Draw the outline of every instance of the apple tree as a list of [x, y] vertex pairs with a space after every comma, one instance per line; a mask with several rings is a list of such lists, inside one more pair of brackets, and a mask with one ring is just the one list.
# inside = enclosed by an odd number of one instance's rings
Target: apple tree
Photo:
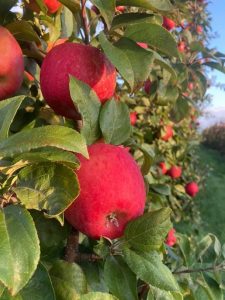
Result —
[[[202, 185], [202, 177], [194, 147], [199, 138], [197, 128], [202, 104], [208, 101], [207, 88], [209, 84], [206, 68], [214, 68], [224, 73], [224, 54], [209, 47], [210, 19], [206, 1], [194, 0], [128, 0], [90, 0], [12, 0], [0, 2], [0, 168], [0, 299], [90, 300], [94, 299], [145, 300], [159, 299], [180, 300], [223, 299], [225, 258], [224, 246], [214, 234], [203, 236], [197, 232], [201, 219], [194, 199]], [[175, 229], [181, 221], [194, 224], [190, 235], [179, 233]]]

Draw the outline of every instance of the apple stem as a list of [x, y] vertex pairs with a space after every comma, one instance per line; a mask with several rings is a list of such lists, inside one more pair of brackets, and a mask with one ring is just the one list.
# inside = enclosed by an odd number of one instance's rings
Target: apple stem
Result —
[[85, 44], [89, 44], [90, 40], [89, 42], [89, 33], [90, 35], [89, 28], [87, 15], [86, 8], [86, 0], [81, 0], [81, 6], [82, 8], [81, 12], [83, 23], [84, 29], [84, 33], [85, 35], [84, 40]]

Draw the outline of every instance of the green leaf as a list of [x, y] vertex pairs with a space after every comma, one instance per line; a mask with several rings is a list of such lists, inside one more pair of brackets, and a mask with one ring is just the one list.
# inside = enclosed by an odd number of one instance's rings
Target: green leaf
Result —
[[55, 291], [57, 300], [80, 300], [79, 295], [87, 293], [87, 284], [85, 276], [82, 270], [78, 265], [74, 263], [70, 263], [63, 261], [57, 261], [50, 270], [50, 275]]
[[126, 227], [124, 236], [129, 245], [135, 249], [145, 251], [152, 250], [156, 250], [160, 248], [170, 228], [172, 228], [170, 220], [171, 208], [163, 208], [158, 210], [146, 213], [142, 216], [133, 221], [129, 222]]
[[61, 28], [62, 26], [61, 35], [69, 37], [73, 35], [75, 32], [75, 22], [73, 13], [65, 6], [64, 5], [61, 21], [62, 23]]
[[22, 289], [20, 293], [22, 297], [23, 300], [31, 300], [29, 299], [36, 300], [40, 300], [44, 299], [49, 300], [56, 300], [54, 291], [50, 277], [47, 270], [44, 266], [43, 264], [39, 264], [39, 265], [35, 272], [33, 276], [26, 286]]
[[150, 187], [152, 190], [162, 195], [168, 196], [171, 195], [171, 189], [169, 185], [163, 184], [151, 184]]
[[167, 105], [170, 103], [175, 103], [178, 97], [179, 97], [179, 93], [177, 87], [171, 86], [167, 84], [165, 84], [161, 79], [159, 86], [159, 87], [157, 91], [157, 103], [162, 106]]
[[16, 5], [17, 1], [18, 0], [10, 0], [4, 1], [6, 0], [0, 0], [1, 13], [0, 11], [1, 15], [2, 13], [5, 14], [15, 5]]
[[126, 104], [122, 102], [114, 100], [110, 100], [105, 103], [101, 110], [100, 115], [100, 126], [105, 142], [117, 145], [121, 144], [126, 141], [129, 137], [131, 132], [131, 127], [130, 123], [129, 110]]
[[121, 5], [132, 6], [141, 7], [155, 11], [163, 12], [167, 12], [172, 10], [174, 8], [169, 0], [130, 0], [118, 0], [117, 3], [117, 5]]
[[179, 247], [184, 260], [184, 265], [187, 266], [191, 265], [191, 248], [190, 241], [188, 237], [188, 236], [179, 233], [178, 237], [179, 241], [178, 246]]
[[197, 260], [201, 260], [201, 262], [203, 258], [210, 249], [213, 244], [213, 240], [210, 234], [208, 234], [202, 238], [199, 242], [196, 250], [196, 254]]
[[149, 49], [148, 52], [149, 50], [152, 54], [153, 52], [154, 58], [153, 56], [154, 60], [154, 63], [167, 70], [171, 75], [171, 81], [174, 83], [176, 83], [177, 79], [177, 74], [174, 69], [170, 64], [170, 63], [161, 57], [158, 53], [154, 51]]
[[177, 123], [184, 119], [187, 116], [189, 116], [190, 107], [188, 101], [184, 98], [178, 98], [178, 99], [170, 112], [170, 118], [173, 122]]
[[112, 295], [106, 293], [96, 292], [91, 292], [85, 295], [83, 295], [77, 300], [120, 300]]
[[4, 291], [5, 290], [6, 290], [5, 286], [0, 282], [0, 299], [3, 299], [1, 297]]
[[81, 134], [86, 138], [87, 144], [91, 144], [95, 142], [100, 136], [100, 132], [98, 120], [100, 111], [101, 103], [96, 94], [88, 85], [71, 76], [70, 79], [70, 93], [75, 106], [77, 107], [82, 117], [83, 124], [82, 125]]
[[40, 251], [39, 242], [34, 223], [28, 211], [25, 209], [17, 205], [11, 205], [0, 210], [0, 237], [1, 235], [0, 244], [0, 280], [10, 291], [12, 295], [17, 294], [27, 283], [32, 276], [37, 266], [40, 255]]
[[16, 298], [11, 296], [8, 292], [6, 289], [1, 300], [31, 300], [29, 299], [36, 300], [56, 300], [55, 295], [51, 281], [48, 272], [45, 267], [41, 264], [39, 264], [33, 276], [26, 286], [21, 290], [19, 294], [16, 295]]
[[205, 94], [207, 90], [207, 85], [208, 83], [206, 77], [201, 73], [203, 72], [195, 71], [195, 80], [198, 85], [200, 93], [200, 96], [203, 97], [204, 97]]
[[80, 11], [80, 1], [78, 0], [57, 0], [64, 5], [74, 14], [75, 14]]
[[115, 12], [116, 1], [114, 0], [106, 0], [108, 1], [100, 0], [92, 0], [91, 2], [98, 8], [101, 14], [105, 21], [108, 28], [109, 30], [111, 26], [111, 25]]
[[105, 53], [108, 58], [117, 69], [126, 82], [127, 82], [132, 90], [133, 90], [135, 86], [141, 83], [146, 80], [150, 72], [153, 61], [153, 57], [152, 53], [140, 47], [133, 41], [126, 38], [121, 38], [114, 46], [108, 41], [102, 32], [99, 36], [99, 41]]
[[112, 24], [111, 30], [114, 30], [118, 28], [130, 25], [134, 25], [134, 24], [146, 22], [147, 23], [157, 23], [162, 24], [162, 18], [153, 14], [141, 13], [124, 13], [114, 17]]
[[171, 33], [161, 26], [157, 24], [145, 23], [140, 23], [142, 24], [138, 24], [132, 25], [128, 27], [127, 28], [125, 32], [125, 36], [137, 42], [143, 42], [148, 44], [152, 47], [154, 47], [163, 53], [169, 56], [170, 57], [179, 57], [178, 51], [177, 48], [177, 44]]
[[153, 286], [166, 291], [180, 291], [177, 283], [171, 272], [162, 262], [159, 255], [156, 251], [148, 252], [149, 253], [143, 252], [135, 252], [126, 247], [123, 251], [124, 258], [126, 262], [130, 268], [137, 276], [139, 278], [145, 282]]
[[31, 164], [43, 162], [59, 162], [71, 168], [75, 169], [79, 167], [79, 162], [75, 155], [73, 153], [56, 148], [46, 147], [47, 148], [42, 148], [38, 149], [28, 152], [23, 153], [20, 155], [16, 156], [14, 160], [13, 159], [13, 164], [19, 163], [23, 166], [27, 164]]
[[148, 77], [152, 67], [153, 63], [153, 54], [150, 52], [137, 45], [137, 43], [129, 39], [125, 38], [121, 38], [115, 45], [118, 49], [122, 50], [126, 55], [131, 63], [134, 76], [135, 85], [138, 85], [145, 81]]
[[133, 273], [124, 261], [121, 256], [109, 256], [106, 260], [104, 267], [104, 274], [105, 280], [109, 288], [110, 292], [121, 300], [136, 300], [138, 299], [137, 292], [137, 282], [135, 274]]
[[207, 294], [210, 300], [222, 300], [224, 299], [223, 295], [223, 291], [220, 287], [218, 283], [212, 278], [210, 277], [206, 274], [204, 274], [204, 281], [198, 281], [199, 285], [200, 284]]
[[37, 232], [39, 238], [41, 251], [41, 259], [49, 261], [53, 261], [64, 253], [64, 250], [70, 227], [66, 224], [62, 227], [59, 222], [55, 219], [51, 219], [46, 217], [43, 213], [35, 210], [34, 209], [31, 213], [32, 217], [34, 221]]
[[209, 67], [212, 69], [217, 70], [223, 73], [225, 73], [225, 66], [220, 63], [214, 62], [206, 62], [202, 64]]
[[24, 96], [17, 96], [12, 98], [11, 98], [0, 102], [0, 141], [8, 137], [11, 123], [12, 123], [17, 111], [19, 108], [24, 98]]
[[106, 284], [104, 276], [104, 272], [103, 267], [101, 263], [89, 261], [84, 261], [86, 262], [81, 262], [80, 264], [85, 274], [87, 280], [88, 286], [89, 286], [91, 291], [106, 292], [106, 293], [110, 291], [109, 290]]
[[54, 147], [73, 152], [80, 153], [86, 157], [88, 157], [87, 147], [84, 138], [78, 132], [70, 128], [62, 126], [56, 125], [47, 126], [36, 128], [26, 130], [13, 135], [6, 139], [0, 142], [0, 157], [11, 157], [19, 154], [24, 152], [28, 152], [35, 149], [46, 147]]
[[19, 20], [21, 21], [16, 21], [12, 23], [8, 24], [7, 24], [6, 28], [12, 33], [17, 40], [25, 42], [33, 42], [33, 41], [39, 44], [41, 43], [41, 41], [38, 35], [34, 29], [33, 28], [30, 22], [23, 20]]
[[133, 89], [134, 83], [134, 75], [132, 71], [132, 65], [129, 59], [124, 51], [121, 50], [114, 46], [106, 39], [105, 35], [101, 32], [99, 36], [99, 41], [106, 55], [111, 62], [117, 69], [121, 75], [127, 82], [131, 88], [132, 89]]
[[79, 194], [79, 186], [77, 177], [73, 170], [63, 165], [54, 163], [44, 163], [40, 164], [28, 166], [21, 170], [18, 175], [18, 179], [16, 183], [14, 190], [17, 195], [19, 199], [25, 206], [28, 209], [44, 210], [48, 215], [48, 216], [53, 217], [58, 215], [65, 211], [77, 197]]
[[158, 289], [159, 288], [150, 287], [150, 289], [146, 300], [183, 300], [183, 297], [181, 293], [177, 292], [169, 292]]
[[141, 167], [141, 171], [143, 175], [147, 175], [148, 174], [152, 164], [154, 160], [155, 154], [153, 150], [149, 145], [145, 144], [144, 144], [141, 146], [137, 144], [134, 145], [134, 149], [135, 148], [141, 151], [143, 155], [143, 162]]

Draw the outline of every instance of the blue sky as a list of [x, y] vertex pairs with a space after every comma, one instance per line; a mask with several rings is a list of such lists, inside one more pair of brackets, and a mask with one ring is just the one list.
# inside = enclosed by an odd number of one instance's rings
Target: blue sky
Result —
[[[212, 24], [213, 32], [217, 32], [217, 37], [212, 40], [211, 43], [211, 47], [216, 47], [221, 52], [225, 53], [225, 0], [212, 0], [209, 6], [209, 10], [212, 16]], [[211, 105], [214, 107], [221, 107], [221, 106], [225, 107], [225, 91], [219, 89], [214, 87], [213, 87], [209, 89], [209, 93], [213, 95], [213, 100]], [[213, 71], [215, 72], [211, 72], [212, 76], [216, 76], [218, 82], [225, 84], [225, 74], [219, 73], [221, 72]]]

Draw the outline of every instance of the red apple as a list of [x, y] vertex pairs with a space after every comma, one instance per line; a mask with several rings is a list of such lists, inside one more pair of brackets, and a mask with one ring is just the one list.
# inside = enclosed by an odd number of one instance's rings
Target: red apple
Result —
[[12, 34], [5, 28], [0, 26], [0, 100], [8, 98], [14, 95], [20, 87], [22, 83], [24, 75], [24, 64], [22, 51], [18, 43]]
[[177, 241], [177, 237], [176, 239], [175, 232], [176, 232], [174, 228], [172, 228], [169, 232], [166, 240], [166, 244], [171, 247], [175, 245]]
[[188, 84], [188, 88], [192, 91], [194, 88], [194, 83], [193, 82], [189, 82]]
[[115, 68], [100, 50], [91, 46], [68, 42], [54, 47], [47, 55], [44, 60], [41, 68], [40, 81], [42, 93], [46, 101], [55, 112], [63, 116], [70, 118], [77, 118], [77, 111], [71, 99], [69, 88], [69, 74], [73, 76], [89, 85], [96, 93], [102, 103], [113, 96], [116, 84], [116, 72]]
[[162, 173], [163, 175], [167, 173], [167, 168], [165, 162], [160, 162], [159, 165], [158, 165], [161, 171], [161, 175]]
[[125, 148], [118, 146], [100, 143], [96, 143], [88, 147], [90, 159], [87, 159], [78, 154], [81, 165], [80, 169], [76, 172], [79, 180], [80, 188], [80, 195], [65, 212], [65, 216], [68, 222], [77, 229], [92, 238], [97, 239], [103, 236], [112, 239], [122, 236], [127, 223], [132, 220], [143, 214], [145, 203], [145, 184], [139, 168], [137, 164], [133, 158]]
[[169, 31], [175, 28], [176, 25], [174, 21], [166, 17], [163, 17], [163, 27], [167, 29]]
[[161, 136], [161, 138], [163, 141], [167, 141], [171, 138], [172, 138], [174, 133], [173, 130], [172, 126], [168, 125], [166, 127], [165, 125], [163, 129], [165, 132], [165, 134]]
[[201, 25], [197, 25], [196, 27], [196, 31], [199, 35], [203, 33], [203, 27]]
[[197, 116], [193, 114], [189, 117], [191, 117], [191, 119], [194, 123], [195, 120], [196, 122]]
[[186, 46], [185, 42], [181, 41], [180, 43], [179, 41], [178, 48], [179, 52], [181, 52], [181, 53], [185, 51], [186, 50]]
[[182, 173], [182, 168], [178, 166], [173, 166], [168, 170], [167, 175], [168, 175], [172, 178], [175, 179], [181, 177]]
[[118, 12], [123, 12], [125, 10], [125, 6], [116, 6], [116, 9], [114, 9]]
[[195, 197], [198, 192], [199, 192], [199, 188], [197, 183], [195, 182], [192, 182], [188, 183], [185, 187], [185, 189], [186, 193], [192, 197]]
[[[62, 5], [59, 1], [55, 0], [43, 0], [43, 1], [46, 6], [48, 10], [48, 13], [52, 14], [56, 13], [61, 6]], [[26, 7], [27, 7], [33, 11], [39, 13], [40, 11], [40, 9], [35, 0], [30, 0], [30, 2], [29, 3], [25, 2]]]
[[151, 88], [151, 82], [148, 78], [148, 80], [146, 80], [144, 85], [144, 89], [146, 93], [146, 94], [150, 94]]
[[130, 122], [133, 127], [136, 123], [137, 119], [137, 113], [135, 112], [131, 112], [130, 115]]

